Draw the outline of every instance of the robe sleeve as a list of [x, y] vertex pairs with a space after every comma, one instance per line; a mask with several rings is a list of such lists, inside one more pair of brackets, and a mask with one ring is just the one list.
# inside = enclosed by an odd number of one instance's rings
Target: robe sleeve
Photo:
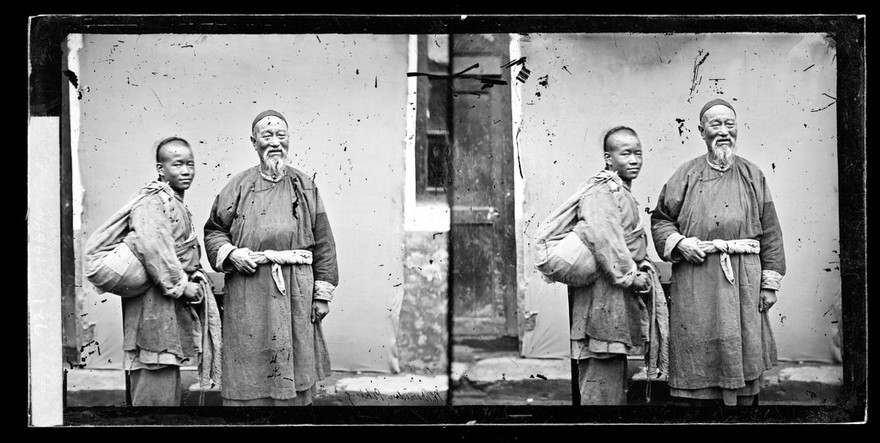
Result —
[[237, 204], [235, 186], [227, 185], [216, 197], [204, 228], [204, 243], [209, 262], [215, 271], [226, 273], [233, 272], [234, 268], [231, 264], [226, 262], [226, 258], [236, 247], [232, 242], [230, 231]]
[[159, 193], [148, 197], [133, 208], [130, 215], [129, 224], [130, 231], [124, 240], [135, 255], [143, 263], [148, 275], [161, 289], [164, 295], [176, 298], [181, 296], [188, 281], [188, 277], [177, 256], [169, 216], [161, 199], [169, 197], [163, 193]]
[[623, 226], [621, 209], [617, 200], [607, 185], [599, 185], [586, 193], [579, 202], [578, 211], [579, 218], [585, 223], [578, 223], [573, 230], [590, 249], [600, 270], [610, 276], [615, 285], [626, 287], [631, 287], [637, 268], [626, 243]]
[[763, 199], [760, 216], [762, 229], [762, 235], [760, 239], [760, 257], [762, 272], [761, 289], [778, 290], [786, 270], [782, 234], [774, 203], [765, 177], [762, 175], [761, 179]]
[[680, 231], [677, 221], [681, 208], [685, 187], [683, 183], [677, 183], [678, 172], [662, 188], [659, 196], [657, 206], [651, 214], [651, 231], [656, 250], [663, 260], [676, 263], [684, 259], [675, 247], [685, 236]]
[[313, 249], [313, 261], [312, 265], [315, 284], [315, 290], [314, 299], [319, 300], [330, 301], [339, 280], [337, 259], [335, 242], [330, 223], [317, 187], [314, 187], [314, 196], [316, 203], [316, 209], [315, 222], [313, 226], [313, 234], [315, 241]]

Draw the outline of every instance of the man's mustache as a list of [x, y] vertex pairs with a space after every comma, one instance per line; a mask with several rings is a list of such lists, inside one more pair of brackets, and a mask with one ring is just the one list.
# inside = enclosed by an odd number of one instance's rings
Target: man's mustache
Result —
[[[264, 152], [262, 157], [265, 163], [270, 161], [270, 160], [274, 161], [276, 159], [279, 161], [286, 161], [288, 157], [286, 152], [280, 149], [276, 150], [268, 150]], [[269, 155], [275, 153], [281, 154], [277, 157]]]
[[721, 141], [725, 141], [729, 144], [731, 148], [735, 147], [736, 141], [733, 137], [717, 137], [712, 140], [712, 144], [713, 148], [716, 148]]

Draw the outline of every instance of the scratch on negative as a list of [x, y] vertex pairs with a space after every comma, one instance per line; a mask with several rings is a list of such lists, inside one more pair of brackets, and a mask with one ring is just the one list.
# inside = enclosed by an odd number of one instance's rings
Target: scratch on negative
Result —
[[151, 90], [154, 94], [155, 98], [156, 97], [160, 104], [160, 106], [164, 107], [164, 106], [156, 93], [154, 89], [151, 89]]
[[522, 127], [518, 127], [517, 130], [516, 138], [517, 144], [516, 143], [517, 164], [518, 168], [520, 177], [524, 179], [524, 175], [522, 169], [522, 164], [519, 147], [519, 138]]
[[[692, 84], [690, 89], [688, 101], [690, 102], [690, 100], [695, 90], [698, 83], [699, 73], [700, 66], [704, 63], [710, 52], [706, 52], [706, 54], [698, 62], [697, 59], [699, 56], [699, 52], [695, 60], [694, 64], [693, 73]], [[702, 50], [699, 51], [702, 52]]]
[[825, 93], [821, 94], [827, 97], [831, 98], [833, 101], [827, 105], [821, 108], [815, 109], [811, 109], [810, 112], [818, 112], [828, 108], [836, 103], [836, 98], [829, 95]]

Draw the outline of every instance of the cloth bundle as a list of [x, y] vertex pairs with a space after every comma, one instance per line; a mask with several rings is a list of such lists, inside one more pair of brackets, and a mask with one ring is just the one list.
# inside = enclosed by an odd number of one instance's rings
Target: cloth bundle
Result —
[[547, 238], [543, 238], [536, 242], [536, 267], [542, 274], [542, 278], [549, 283], [559, 282], [571, 286], [586, 286], [592, 283], [599, 276], [596, 272], [597, 266], [593, 254], [572, 229], [564, 234], [559, 234]]
[[542, 279], [549, 283], [559, 282], [571, 286], [585, 286], [591, 284], [598, 276], [595, 258], [589, 248], [573, 230], [576, 225], [587, 225], [582, 221], [578, 221], [578, 209], [581, 198], [593, 187], [613, 178], [611, 171], [601, 171], [599, 180], [585, 182], [579, 189], [552, 212], [538, 227], [535, 234], [535, 254], [536, 268], [542, 275]]
[[129, 230], [129, 219], [132, 208], [146, 197], [161, 192], [166, 192], [173, 196], [173, 192], [165, 182], [151, 182], [106, 221], [95, 230], [87, 241], [83, 255], [85, 264], [85, 276], [101, 293], [108, 292], [124, 297], [133, 297], [144, 293], [153, 283], [141, 262], [123, 241]]

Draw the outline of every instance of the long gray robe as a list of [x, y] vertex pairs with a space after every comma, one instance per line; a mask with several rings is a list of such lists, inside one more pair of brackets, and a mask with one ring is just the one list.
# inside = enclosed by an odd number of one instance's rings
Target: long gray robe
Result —
[[[330, 363], [320, 321], [312, 324], [310, 317], [313, 301], [316, 297], [316, 281], [334, 287], [339, 283], [333, 235], [316, 186], [310, 178], [298, 170], [288, 167], [286, 177], [276, 183], [262, 177], [257, 166], [235, 175], [217, 196], [205, 227], [205, 245], [210, 263], [217, 271], [226, 273], [226, 288], [223, 336], [222, 396], [226, 399], [241, 400], [268, 398], [283, 400], [297, 397], [296, 392], [310, 389], [330, 372]], [[306, 249], [313, 252], [313, 264], [283, 265], [282, 271], [287, 293], [281, 294], [272, 278], [270, 265], [259, 265], [254, 275], [237, 273], [225, 259], [230, 251], [229, 245], [245, 247], [253, 251]]]
[[[670, 371], [668, 381], [673, 395], [690, 396], [687, 391], [706, 390], [738, 390], [740, 395], [757, 394], [761, 373], [776, 364], [776, 347], [766, 312], [759, 312], [760, 288], [778, 289], [785, 267], [782, 235], [773, 202], [764, 175], [756, 165], [738, 155], [729, 170], [722, 172], [710, 167], [705, 154], [682, 165], [662, 188], [656, 209], [652, 214], [652, 232], [656, 248], [662, 259], [673, 262], [670, 301]], [[695, 237], [701, 240], [755, 239], [760, 242], [760, 254], [729, 254], [735, 283], [726, 280], [720, 264], [721, 253], [707, 254], [702, 264], [687, 263], [674, 247], [683, 237]], [[695, 397], [710, 398], [708, 391]]]

